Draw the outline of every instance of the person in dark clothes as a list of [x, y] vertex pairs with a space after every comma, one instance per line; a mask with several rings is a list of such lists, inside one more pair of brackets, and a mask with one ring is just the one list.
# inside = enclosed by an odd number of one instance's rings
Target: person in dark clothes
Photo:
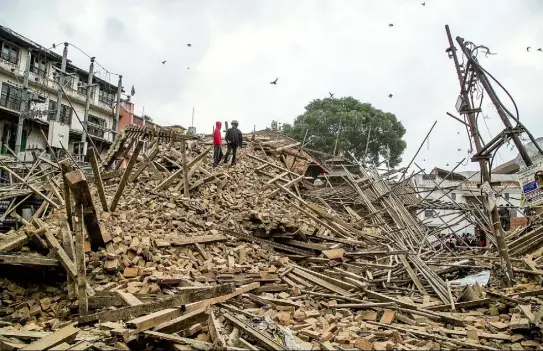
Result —
[[505, 207], [503, 206], [499, 206], [498, 211], [502, 228], [505, 230], [506, 225], [507, 211]]
[[227, 151], [225, 155], [224, 162], [225, 164], [228, 163], [228, 158], [231, 152], [232, 154], [232, 158], [231, 165], [235, 165], [237, 160], [236, 161], [237, 151], [238, 147], [243, 147], [243, 137], [241, 132], [238, 128], [238, 123], [235, 119], [231, 123], [232, 127], [226, 131], [225, 139], [227, 144]]
[[505, 208], [505, 224], [504, 231], [509, 231], [510, 229], [511, 215], [511, 211], [510, 204], [507, 204]]
[[213, 136], [214, 154], [214, 158], [213, 167], [217, 167], [219, 164], [223, 156], [222, 147], [222, 137], [221, 132], [222, 122], [218, 121], [217, 121]]

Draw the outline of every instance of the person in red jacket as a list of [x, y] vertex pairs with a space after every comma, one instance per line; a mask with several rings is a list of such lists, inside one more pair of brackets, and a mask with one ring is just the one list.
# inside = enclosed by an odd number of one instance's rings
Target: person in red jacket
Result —
[[217, 120], [213, 136], [214, 154], [214, 158], [213, 167], [217, 167], [219, 164], [223, 156], [222, 147], [222, 137], [221, 132], [222, 122], [218, 121]]

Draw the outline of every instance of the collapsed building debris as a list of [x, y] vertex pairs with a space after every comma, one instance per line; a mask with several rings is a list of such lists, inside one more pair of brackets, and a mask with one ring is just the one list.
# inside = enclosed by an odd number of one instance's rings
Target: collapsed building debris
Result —
[[[47, 162], [39, 158], [26, 176], [14, 176], [7, 192], [15, 200], [33, 193], [46, 199], [43, 209], [27, 219], [11, 211], [22, 227], [0, 238], [0, 265], [6, 270], [30, 269], [33, 274], [0, 280], [0, 346], [7, 350], [109, 350], [130, 349], [223, 350], [298, 349], [334, 350], [349, 349], [378, 350], [401, 349], [538, 349], [543, 307], [539, 248], [543, 243], [542, 226], [538, 222], [529, 233], [508, 237], [517, 283], [513, 288], [501, 289], [499, 256], [493, 247], [452, 249], [429, 238], [441, 239], [415, 216], [420, 206], [456, 206], [423, 199], [411, 187], [409, 177], [395, 182], [393, 170], [385, 174], [371, 167], [343, 168], [342, 183], [318, 188], [305, 176], [314, 160], [296, 141], [254, 134], [247, 137], [249, 145], [239, 150], [239, 164], [212, 168], [209, 141], [171, 132], [129, 126], [119, 135], [108, 154], [100, 160], [91, 150], [89, 171], [85, 172], [69, 161]], [[470, 277], [469, 273], [490, 272], [490, 279]], [[9, 173], [17, 174], [4, 160], [0, 165]], [[63, 282], [54, 282], [52, 271], [59, 273]], [[39, 280], [40, 272], [52, 278]], [[45, 162], [47, 170], [38, 167]]]

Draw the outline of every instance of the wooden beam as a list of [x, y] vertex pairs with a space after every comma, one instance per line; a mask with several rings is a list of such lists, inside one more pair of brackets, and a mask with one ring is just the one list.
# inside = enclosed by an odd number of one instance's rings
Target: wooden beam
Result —
[[[75, 263], [75, 249], [72, 234], [70, 229], [72, 224], [70, 224], [66, 221], [61, 222], [61, 236], [62, 246], [69, 258]], [[70, 275], [67, 275], [67, 282], [68, 294], [70, 298], [74, 297], [77, 291], [76, 281], [73, 280]], [[69, 195], [69, 188], [68, 193]]]
[[145, 331], [143, 334], [154, 339], [163, 340], [175, 343], [183, 344], [184, 345], [188, 345], [194, 348], [194, 349], [208, 351], [213, 349], [213, 344], [211, 343], [188, 338], [180, 337], [174, 334], [174, 335], [167, 334], [154, 331]]
[[117, 291], [117, 293], [121, 298], [123, 300], [130, 306], [135, 306], [140, 305], [143, 303], [141, 301], [132, 294], [127, 292]]
[[227, 346], [224, 338], [221, 333], [220, 323], [218, 321], [215, 315], [213, 310], [208, 310], [208, 324], [209, 334], [213, 342], [214, 348], [216, 350], [224, 350]]
[[235, 289], [234, 291], [223, 295], [204, 300], [189, 304], [185, 306], [185, 311], [190, 312], [201, 308], [205, 308], [215, 304], [222, 303], [232, 298], [240, 295], [247, 292], [251, 291], [260, 287], [260, 282], [255, 282], [253, 283], [247, 284]]
[[190, 198], [190, 193], [188, 171], [187, 163], [186, 150], [186, 143], [184, 139], [181, 141], [182, 153], [182, 166], [184, 178], [184, 193], [185, 197]]
[[154, 158], [155, 158], [159, 151], [159, 148], [160, 147], [156, 146], [150, 151], [148, 156], [145, 156], [144, 160], [134, 172], [131, 178], [130, 179], [131, 182], [135, 182], [139, 176], [152, 162]]
[[65, 203], [67, 219], [71, 230], [72, 228], [72, 203], [69, 186], [66, 179], [65, 175], [73, 170], [72, 165], [68, 163], [68, 159], [60, 163], [62, 173], [63, 183], [63, 194]]
[[399, 257], [407, 272], [409, 276], [419, 291], [424, 295], [428, 295], [428, 293], [415, 273], [409, 263], [405, 255], [400, 255], [397, 257]]
[[57, 210], [60, 206], [45, 195], [32, 185], [27, 183], [26, 181], [14, 172], [8, 167], [3, 165], [5, 164], [1, 160], [0, 163], [0, 168], [1, 168], [5, 170], [12, 176], [20, 182], [25, 186], [32, 190], [35, 194], [51, 204]]
[[133, 319], [126, 322], [126, 326], [131, 329], [130, 332], [133, 335], [142, 331], [148, 330], [153, 328], [161, 324], [169, 321], [182, 315], [183, 313], [182, 309], [176, 308], [170, 308], [154, 312], [150, 314]]
[[76, 241], [75, 250], [77, 273], [78, 298], [79, 304], [79, 314], [84, 315], [88, 314], [88, 304], [86, 286], [87, 286], [86, 269], [85, 261], [84, 242], [83, 212], [83, 206], [80, 202], [75, 205], [76, 221], [73, 226]]
[[91, 248], [95, 251], [100, 247], [105, 247], [107, 243], [111, 241], [111, 237], [107, 231], [101, 227], [92, 198], [88, 182], [84, 174], [79, 170], [66, 173], [65, 177], [69, 187], [75, 199], [76, 204], [81, 204], [83, 207], [83, 219], [91, 244]]
[[0, 255], [0, 265], [16, 265], [25, 266], [52, 267], [59, 266], [60, 262], [55, 259], [50, 259], [37, 256], [17, 255], [18, 256], [10, 255]]
[[95, 150], [91, 147], [88, 151], [89, 153], [89, 157], [93, 172], [94, 180], [99, 196], [104, 212], [108, 212], [108, 207], [107, 200], [105, 194], [104, 188], [98, 161]]
[[[159, 190], [165, 188], [170, 185], [173, 181], [181, 175], [183, 174], [183, 169], [179, 169], [181, 170], [178, 170], [173, 173], [158, 185], [155, 189], [155, 190]], [[187, 166], [188, 170], [189, 170], [197, 163], [206, 156], [213, 147], [211, 146], [203, 152], [190, 162], [189, 162]]]
[[137, 144], [133, 153], [120, 181], [119, 185], [115, 194], [109, 207], [112, 212], [117, 208], [118, 202], [127, 183], [131, 172], [137, 160], [140, 151], [143, 146], [143, 140], [139, 140]]
[[175, 318], [158, 325], [153, 329], [156, 331], [171, 334], [173, 334], [185, 329], [197, 323], [205, 320], [205, 308], [201, 308], [181, 315]]
[[219, 295], [234, 292], [233, 285], [229, 284], [227, 285], [222, 285], [197, 291], [192, 291], [178, 294], [169, 298], [159, 301], [133, 306], [124, 307], [111, 311], [108, 310], [80, 317], [77, 322], [80, 324], [85, 324], [100, 320], [103, 322], [109, 321], [124, 320], [131, 318], [137, 317], [160, 310], [169, 308], [173, 308], [199, 301], [203, 299], [210, 298]]
[[64, 342], [73, 341], [80, 330], [72, 325], [69, 325], [55, 332], [36, 341], [21, 349], [21, 351], [37, 351], [46, 350], [51, 348]]
[[225, 313], [223, 316], [235, 325], [240, 328], [245, 332], [253, 337], [258, 344], [266, 349], [271, 350], [287, 350], [283, 346], [270, 339], [259, 331], [255, 329], [251, 326], [234, 316], [229, 313]]
[[220, 234], [216, 234], [218, 235], [207, 235], [191, 237], [183, 238], [177, 238], [172, 241], [171, 244], [175, 246], [181, 246], [194, 244], [199, 243], [197, 244], [204, 243], [222, 241], [228, 240], [227, 236]]

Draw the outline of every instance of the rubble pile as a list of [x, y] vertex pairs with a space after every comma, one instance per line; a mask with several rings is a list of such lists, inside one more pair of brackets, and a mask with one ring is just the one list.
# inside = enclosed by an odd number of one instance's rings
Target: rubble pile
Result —
[[[500, 280], [500, 258], [492, 247], [453, 251], [427, 239], [433, 234], [415, 217], [416, 201], [407, 179], [396, 183], [371, 168], [360, 167], [358, 174], [346, 171], [342, 186], [317, 189], [304, 176], [313, 159], [295, 141], [254, 134], [247, 136], [247, 145], [239, 150], [238, 165], [213, 167], [210, 141], [131, 125], [120, 134], [109, 152], [101, 161], [93, 150], [89, 150], [92, 172], [86, 175], [67, 159], [49, 166], [59, 170], [46, 183], [57, 184], [48, 197], [58, 208], [26, 220], [19, 217], [24, 228], [0, 237], [0, 264], [7, 270], [32, 269], [33, 274], [16, 279], [0, 280], [0, 348], [8, 350], [118, 350], [122, 349], [335, 350], [347, 349], [380, 350], [451, 349], [516, 350], [541, 348], [540, 327], [543, 307], [539, 255], [514, 256], [517, 284], [512, 288], [504, 288]], [[538, 243], [541, 228], [537, 226], [527, 236], [510, 238]], [[51, 281], [36, 281], [46, 273]], [[60, 276], [61, 282], [54, 282], [54, 273]], [[25, 188], [25, 184], [14, 185], [14, 189]]]

